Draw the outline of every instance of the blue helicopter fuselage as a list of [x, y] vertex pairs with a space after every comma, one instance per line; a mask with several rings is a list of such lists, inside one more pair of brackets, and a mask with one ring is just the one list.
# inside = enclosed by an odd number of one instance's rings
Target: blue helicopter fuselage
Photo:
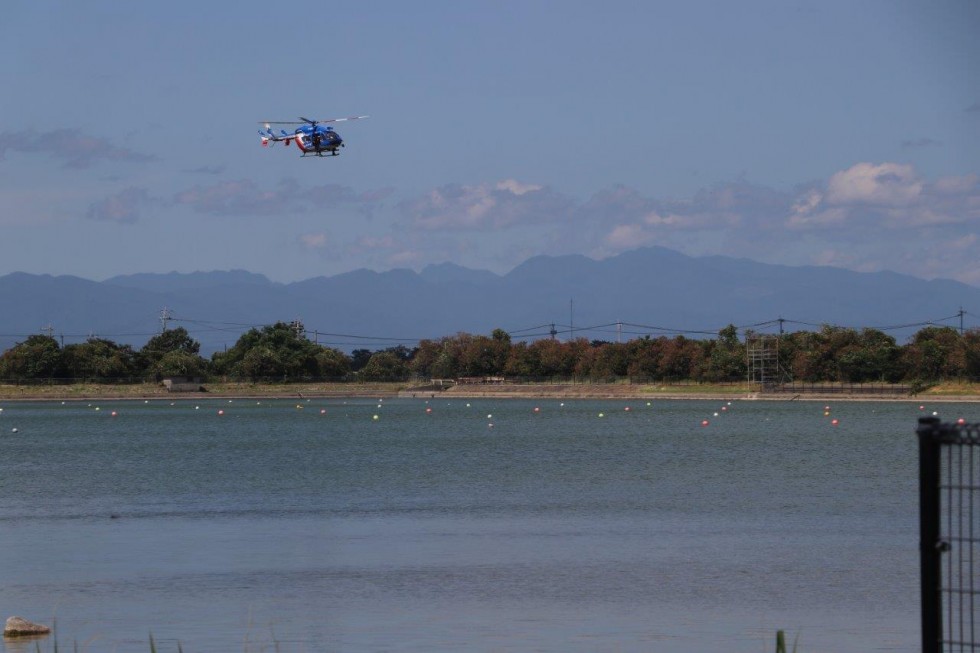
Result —
[[330, 127], [317, 124], [315, 125], [305, 125], [297, 128], [294, 133], [297, 145], [303, 153], [320, 154], [327, 152], [336, 155], [338, 148], [343, 146], [343, 141], [339, 134]]

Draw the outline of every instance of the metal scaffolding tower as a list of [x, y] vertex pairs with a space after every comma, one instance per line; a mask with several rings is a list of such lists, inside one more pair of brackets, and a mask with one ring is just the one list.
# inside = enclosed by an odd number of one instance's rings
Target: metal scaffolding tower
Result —
[[779, 337], [775, 335], [748, 333], [746, 337], [746, 344], [748, 379], [750, 386], [757, 383], [763, 392], [773, 390], [782, 383], [788, 380], [779, 362]]

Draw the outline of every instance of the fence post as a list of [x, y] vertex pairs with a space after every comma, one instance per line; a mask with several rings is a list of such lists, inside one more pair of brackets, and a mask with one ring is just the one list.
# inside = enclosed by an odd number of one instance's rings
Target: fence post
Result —
[[939, 449], [940, 419], [935, 417], [921, 417], [917, 431], [919, 442], [920, 543], [920, 581], [921, 601], [922, 653], [942, 653], [941, 551], [940, 546], [940, 460]]

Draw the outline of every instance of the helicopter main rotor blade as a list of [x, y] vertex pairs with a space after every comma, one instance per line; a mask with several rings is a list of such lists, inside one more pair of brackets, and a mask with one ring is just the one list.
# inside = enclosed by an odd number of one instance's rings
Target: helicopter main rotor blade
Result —
[[340, 122], [361, 119], [371, 117], [367, 115], [361, 115], [359, 116], [352, 116], [318, 121], [321, 123], [336, 122]]
[[260, 121], [260, 124], [267, 125], [295, 125], [306, 124], [315, 125], [325, 123], [341, 122], [368, 118], [368, 115], [361, 115], [357, 116], [352, 116], [322, 120], [312, 120], [301, 116], [299, 121]]

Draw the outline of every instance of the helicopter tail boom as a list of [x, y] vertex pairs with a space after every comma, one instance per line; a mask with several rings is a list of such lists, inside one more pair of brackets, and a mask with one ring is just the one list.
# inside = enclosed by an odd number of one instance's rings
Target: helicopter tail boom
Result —
[[276, 135], [269, 126], [265, 131], [258, 130], [263, 148], [277, 142], [283, 142], [284, 146], [288, 146], [295, 137], [295, 136], [289, 134], [284, 130], [280, 129], [280, 134]]

